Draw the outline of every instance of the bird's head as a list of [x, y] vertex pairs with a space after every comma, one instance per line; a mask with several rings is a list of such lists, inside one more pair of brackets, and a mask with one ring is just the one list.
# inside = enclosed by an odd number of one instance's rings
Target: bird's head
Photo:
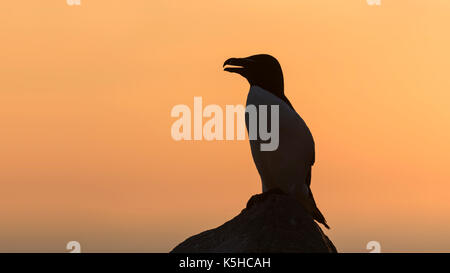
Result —
[[278, 96], [284, 95], [284, 83], [282, 69], [277, 59], [270, 55], [264, 54], [260, 54], [244, 58], [231, 58], [225, 61], [224, 66], [224, 70], [230, 72], [239, 74], [248, 80], [251, 86], [256, 85]]

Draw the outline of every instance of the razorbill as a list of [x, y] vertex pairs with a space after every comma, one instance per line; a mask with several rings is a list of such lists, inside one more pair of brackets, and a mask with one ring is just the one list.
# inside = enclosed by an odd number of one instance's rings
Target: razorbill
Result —
[[[323, 215], [317, 207], [310, 188], [311, 180], [311, 169], [315, 161], [315, 144], [311, 133], [306, 124], [296, 111], [284, 93], [284, 83], [282, 69], [276, 58], [266, 54], [261, 54], [243, 58], [230, 58], [224, 62], [224, 70], [229, 72], [236, 73], [247, 79], [250, 85], [246, 106], [253, 105], [259, 108], [262, 105], [269, 107], [268, 105], [279, 105], [279, 142], [278, 149], [271, 151], [262, 151], [259, 146], [263, 141], [259, 138], [250, 141], [251, 150], [254, 162], [261, 177], [263, 193], [278, 189], [295, 197], [315, 220], [329, 228]], [[245, 123], [249, 131], [248, 118]]]

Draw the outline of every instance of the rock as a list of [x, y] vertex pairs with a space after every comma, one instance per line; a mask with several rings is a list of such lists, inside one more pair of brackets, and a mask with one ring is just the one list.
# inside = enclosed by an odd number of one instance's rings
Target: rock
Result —
[[217, 228], [205, 231], [189, 238], [174, 248], [170, 253], [309, 253], [318, 252], [333, 253], [337, 252], [336, 248], [313, 219], [294, 198], [276, 191], [251, 196], [246, 208], [237, 216]]

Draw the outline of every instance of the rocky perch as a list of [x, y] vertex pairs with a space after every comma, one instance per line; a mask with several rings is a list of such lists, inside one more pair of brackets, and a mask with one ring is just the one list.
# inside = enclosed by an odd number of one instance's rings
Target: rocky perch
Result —
[[170, 253], [315, 253], [313, 252], [334, 253], [338, 251], [318, 225], [296, 200], [289, 196], [276, 191], [252, 196], [248, 202], [246, 208], [237, 216], [217, 228], [205, 231], [189, 238], [174, 248]]

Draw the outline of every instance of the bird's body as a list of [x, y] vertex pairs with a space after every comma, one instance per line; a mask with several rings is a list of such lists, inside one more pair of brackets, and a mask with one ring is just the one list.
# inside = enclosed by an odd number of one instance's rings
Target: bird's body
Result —
[[[282, 100], [269, 92], [258, 86], [252, 86], [247, 97], [247, 105], [254, 105], [258, 108], [262, 105], [279, 105], [279, 144], [277, 149], [273, 151], [261, 151], [261, 139], [249, 140], [254, 161], [262, 180], [263, 193], [277, 187], [288, 193], [302, 192], [307, 193], [306, 184], [299, 181], [299, 183], [291, 183], [293, 177], [304, 178], [309, 171], [314, 163], [314, 140], [308, 128], [302, 118], [290, 107]], [[248, 120], [246, 123], [248, 129]]]
[[[249, 72], [229, 67], [227, 71], [239, 73], [248, 79], [250, 83], [250, 89], [247, 98], [246, 106], [253, 105], [257, 107], [277, 105], [279, 109], [279, 141], [278, 148], [272, 151], [265, 151], [261, 149], [262, 139], [249, 140], [253, 159], [261, 178], [263, 193], [276, 189], [280, 189], [284, 192], [295, 197], [311, 215], [317, 221], [329, 228], [324, 217], [317, 207], [310, 188], [311, 180], [311, 169], [315, 161], [315, 144], [311, 133], [305, 122], [294, 109], [285, 95], [281, 68], [275, 58], [268, 55], [256, 55], [243, 59], [231, 59], [227, 62], [233, 65], [243, 65], [244, 69], [253, 69]], [[249, 120], [246, 119], [247, 130], [249, 128]], [[258, 64], [263, 67], [255, 68]], [[268, 126], [272, 122], [268, 120]], [[261, 72], [256, 69], [263, 69]]]

